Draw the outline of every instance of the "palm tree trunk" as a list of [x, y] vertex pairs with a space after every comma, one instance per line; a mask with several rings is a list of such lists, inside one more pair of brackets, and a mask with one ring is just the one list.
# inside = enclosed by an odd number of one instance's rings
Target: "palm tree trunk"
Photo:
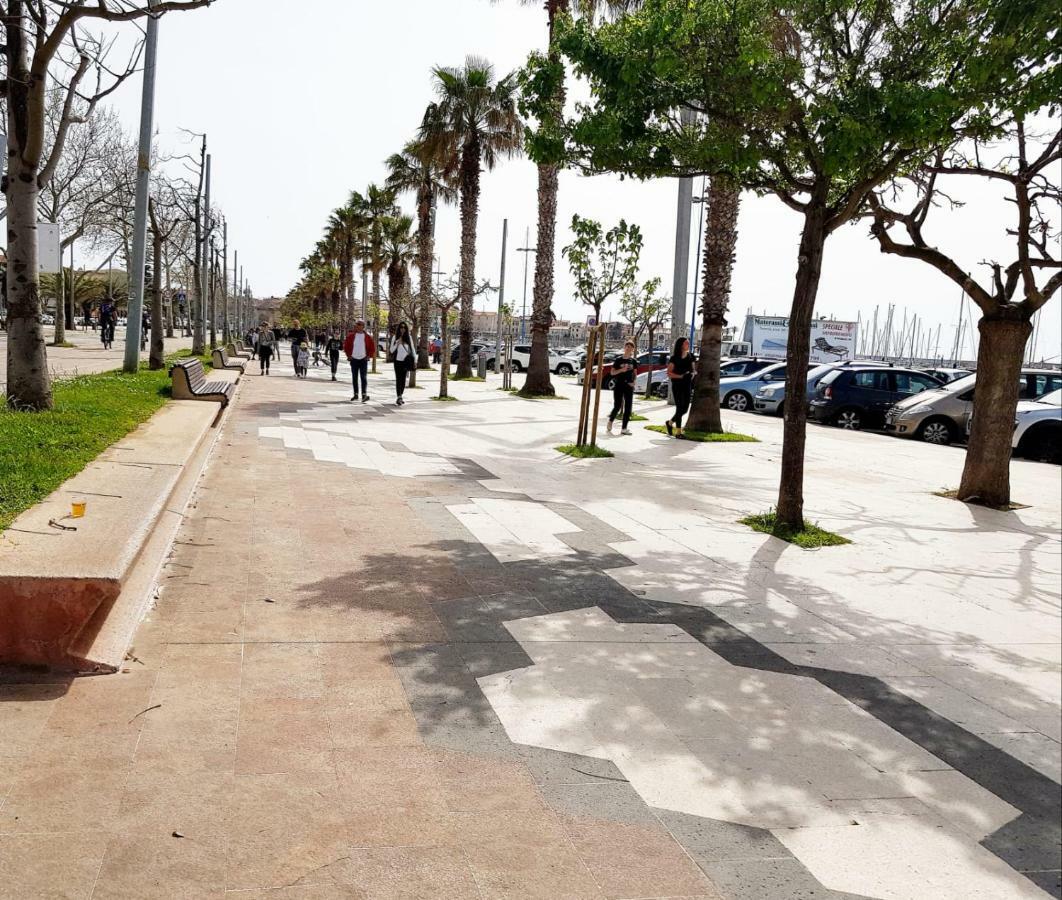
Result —
[[460, 204], [461, 218], [461, 235], [459, 289], [460, 315], [460, 348], [455, 378], [467, 378], [472, 376], [471, 355], [475, 282], [476, 245], [480, 183], [480, 146], [477, 138], [467, 141], [462, 151]]
[[[378, 262], [378, 256], [374, 255], [372, 270], [372, 301], [376, 309], [379, 309], [381, 280], [380, 275], [380, 268]], [[379, 341], [379, 314], [378, 312], [373, 322], [373, 336], [375, 341]], [[377, 352], [373, 354], [371, 362], [371, 373], [377, 374], [377, 359], [379, 352], [379, 347], [377, 347]]]
[[[555, 394], [550, 375], [548, 350], [550, 329], [553, 318], [551, 306], [554, 290], [554, 265], [559, 167], [553, 164], [539, 164], [538, 169], [537, 237], [531, 325], [531, 348], [528, 371], [521, 393], [526, 396], [551, 396]], [[559, 63], [560, 55], [555, 43], [556, 18], [563, 0], [547, 0], [549, 55], [551, 62]], [[559, 129], [562, 124], [565, 89], [562, 79], [551, 107], [552, 125]]]
[[[417, 369], [430, 369], [428, 349], [428, 335], [432, 303], [431, 286], [434, 251], [434, 240], [432, 232], [432, 197], [430, 191], [422, 191], [418, 199], [418, 254], [419, 288], [419, 332]], [[415, 379], [415, 373], [411, 373], [411, 377]]]
[[740, 196], [739, 187], [729, 180], [718, 176], [712, 178], [710, 183], [705, 242], [703, 253], [702, 325], [694, 399], [687, 425], [688, 430], [715, 433], [722, 433], [719, 397], [722, 333], [726, 322], [736, 241]]

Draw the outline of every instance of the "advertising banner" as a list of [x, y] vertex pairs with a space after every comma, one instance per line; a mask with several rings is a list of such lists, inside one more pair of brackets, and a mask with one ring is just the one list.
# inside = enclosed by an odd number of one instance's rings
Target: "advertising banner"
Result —
[[[853, 359], [856, 355], [858, 323], [823, 319], [812, 321], [810, 361], [814, 363], [838, 362]], [[751, 342], [751, 355], [766, 358], [785, 359], [790, 321], [785, 317], [749, 316], [746, 323], [745, 339]]]

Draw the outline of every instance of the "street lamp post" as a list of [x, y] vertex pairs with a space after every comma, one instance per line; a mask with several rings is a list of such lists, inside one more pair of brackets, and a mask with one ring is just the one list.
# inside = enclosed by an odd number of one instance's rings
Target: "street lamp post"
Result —
[[[127, 312], [127, 326], [123, 365], [123, 371], [135, 374], [139, 366], [141, 321], [143, 308], [148, 207], [150, 180], [158, 33], [159, 24], [157, 16], [149, 15], [146, 30], [145, 55], [135, 201], [131, 283], [132, 289]], [[149, 0], [149, 7], [155, 5]]]
[[521, 320], [521, 342], [526, 341], [527, 300], [528, 266], [529, 255], [532, 253], [537, 253], [537, 246], [533, 247], [529, 246], [529, 227], [525, 231], [525, 247], [517, 248], [517, 252], [524, 253], [524, 270], [522, 311]]

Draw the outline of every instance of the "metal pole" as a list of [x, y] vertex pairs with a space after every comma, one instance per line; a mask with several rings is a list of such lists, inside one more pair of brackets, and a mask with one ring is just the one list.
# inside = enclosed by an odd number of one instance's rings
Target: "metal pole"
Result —
[[494, 371], [499, 374], [507, 369], [509, 359], [508, 355], [503, 356], [503, 313], [505, 289], [506, 263], [507, 239], [507, 231], [508, 221], [506, 217], [503, 223], [498, 304], [496, 331], [497, 336]]
[[206, 335], [209, 321], [210, 350], [214, 348], [216, 341], [212, 313], [209, 307], [209, 293], [210, 277], [209, 272], [211, 264], [210, 253], [210, 244], [212, 232], [211, 197], [211, 178], [212, 156], [209, 152], [206, 156], [205, 169], [204, 230], [203, 234], [202, 265], [200, 275], [201, 279], [202, 317], [204, 333]]
[[528, 267], [530, 249], [529, 240], [529, 226], [525, 231], [524, 273], [523, 282], [522, 317], [521, 318], [521, 340], [526, 342], [527, 303]]
[[227, 346], [231, 338], [230, 315], [228, 296], [228, 284], [227, 279], [228, 269], [227, 265], [228, 251], [227, 221], [223, 221], [223, 231], [222, 270], [221, 284], [222, 290], [223, 312], [223, 340], [226, 346]]
[[[158, 18], [149, 14], [146, 30], [143, 85], [134, 215], [131, 285], [132, 290], [129, 300], [123, 370], [128, 373], [136, 373], [139, 365], [141, 322], [144, 294], [144, 267], [146, 246], [149, 187], [150, 178], [158, 33]], [[149, 10], [154, 4], [154, 0], [148, 0]]]
[[[702, 245], [706, 215], [707, 199], [707, 178], [702, 178], [702, 184], [701, 197], [697, 200], [691, 199], [691, 204], [696, 203], [700, 205], [700, 212], [698, 218], [698, 234], [696, 248], [695, 264], [699, 265], [702, 254]], [[690, 351], [693, 352], [694, 342], [695, 325], [697, 314], [697, 303], [701, 281], [699, 277], [695, 277], [692, 303], [690, 313], [690, 324], [689, 333]], [[655, 348], [649, 347], [650, 352]]]
[[[672, 339], [674, 341], [684, 334], [688, 285], [689, 252], [690, 248], [693, 178], [680, 178], [678, 187], [675, 251], [674, 261]], [[693, 123], [695, 115], [692, 110], [685, 108], [681, 110], [681, 123], [684, 127]]]
[[369, 288], [369, 275], [366, 267], [363, 263], [362, 270], [362, 292], [361, 313], [360, 317], [362, 321], [367, 321], [367, 304]]

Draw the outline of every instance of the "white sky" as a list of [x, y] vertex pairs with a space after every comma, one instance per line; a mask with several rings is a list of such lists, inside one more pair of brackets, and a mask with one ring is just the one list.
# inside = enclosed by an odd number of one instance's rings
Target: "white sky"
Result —
[[[161, 26], [156, 123], [161, 147], [172, 152], [182, 149], [179, 127], [208, 133], [213, 160], [214, 194], [228, 219], [231, 239], [257, 296], [284, 295], [298, 279], [298, 261], [311, 251], [331, 210], [344, 202], [350, 191], [385, 177], [383, 160], [412, 136], [431, 94], [431, 66], [459, 64], [468, 53], [488, 57], [501, 73], [517, 67], [546, 40], [541, 5], [523, 6], [515, 0], [393, 0], [386, 3], [353, 0], [217, 0], [210, 9], [164, 16]], [[941, 351], [950, 356], [960, 299], [959, 288], [924, 264], [881, 255], [861, 223], [833, 235], [827, 247], [817, 311], [841, 319], [869, 318], [894, 302], [897, 322], [917, 312], [933, 330], [941, 322]], [[668, 290], [672, 282], [677, 181], [639, 183], [610, 177], [584, 178], [569, 173], [561, 179], [555, 309], [560, 318], [583, 317], [587, 310], [572, 299], [570, 279], [559, 249], [568, 241], [567, 223], [575, 212], [612, 224], [622, 217], [639, 224], [645, 234], [641, 279], [660, 276]], [[789, 311], [800, 218], [777, 201], [746, 196], [742, 205], [730, 321], [739, 322], [747, 310], [781, 316]], [[477, 275], [498, 283], [502, 217], [510, 219], [507, 296], [519, 312], [523, 295], [523, 236], [529, 226], [535, 244], [536, 170], [527, 159], [515, 159], [483, 177]], [[1005, 232], [1013, 207], [969, 178], [949, 188], [968, 203], [958, 214], [941, 210], [928, 234], [970, 268], [987, 258], [1010, 259]], [[456, 269], [459, 239], [456, 207], [440, 210], [436, 244], [444, 272]], [[1062, 328], [1058, 295], [1043, 309], [1037, 357], [1059, 359]], [[139, 121], [140, 80], [136, 77], [113, 97], [132, 132]], [[618, 302], [604, 315], [618, 319]], [[480, 309], [497, 302], [481, 297]]]

